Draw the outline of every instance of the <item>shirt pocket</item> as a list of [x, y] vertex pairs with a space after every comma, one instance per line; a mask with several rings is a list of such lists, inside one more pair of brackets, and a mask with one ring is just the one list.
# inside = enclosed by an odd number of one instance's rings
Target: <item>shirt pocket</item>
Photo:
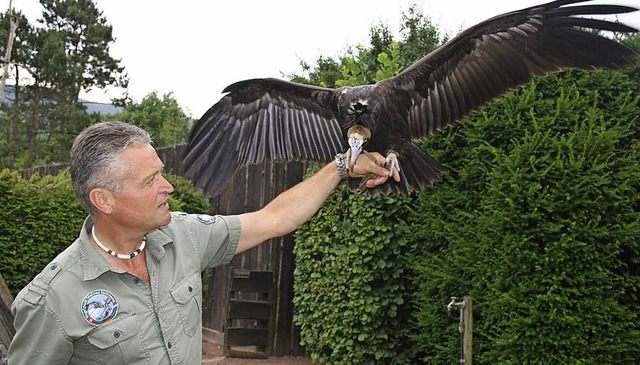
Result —
[[177, 310], [178, 316], [186, 335], [193, 337], [196, 332], [201, 330], [201, 320], [202, 316], [201, 307], [201, 279], [200, 272], [196, 272], [174, 286], [170, 291], [172, 297]]
[[90, 357], [98, 364], [129, 364], [134, 363], [149, 364], [150, 360], [150, 355], [141, 340], [138, 334], [139, 326], [136, 316], [126, 313], [121, 313], [119, 316], [109, 322], [100, 325], [85, 336], [89, 346], [90, 352], [94, 352]]

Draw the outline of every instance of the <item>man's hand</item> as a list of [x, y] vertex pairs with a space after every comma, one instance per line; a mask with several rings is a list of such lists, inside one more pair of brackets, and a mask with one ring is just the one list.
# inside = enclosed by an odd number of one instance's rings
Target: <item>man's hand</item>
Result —
[[400, 181], [400, 176], [398, 170], [394, 169], [392, 172], [384, 166], [387, 159], [377, 152], [370, 153], [364, 150], [359, 156], [349, 173], [350, 177], [364, 177], [369, 174], [377, 175], [369, 178], [366, 182], [366, 187], [371, 188], [384, 183], [390, 176], [393, 176], [394, 180], [398, 182]]

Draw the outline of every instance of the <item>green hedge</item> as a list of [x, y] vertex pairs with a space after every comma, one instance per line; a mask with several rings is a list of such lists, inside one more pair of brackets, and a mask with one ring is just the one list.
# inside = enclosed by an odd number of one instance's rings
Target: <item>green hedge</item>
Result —
[[[22, 179], [17, 172], [6, 170], [0, 171], [0, 243], [0, 271], [14, 296], [51, 260], [76, 239], [86, 215], [77, 201], [72, 189], [68, 169], [55, 176], [41, 176], [35, 175], [28, 180]], [[175, 190], [170, 199], [171, 209], [193, 212], [207, 212], [211, 210], [208, 200], [199, 192], [194, 192], [191, 182], [167, 173], [167, 179], [174, 185]]]
[[36, 175], [27, 181], [20, 178], [19, 174], [5, 169], [0, 172], [0, 252], [0, 270], [9, 288], [14, 295], [32, 279], [45, 265], [74, 240], [79, 231], [85, 216], [71, 188], [68, 170], [56, 176], [40, 177]]
[[302, 327], [302, 344], [308, 347], [314, 360], [330, 364], [404, 363], [411, 355], [411, 348], [402, 348], [408, 339], [407, 325], [409, 320], [406, 316], [408, 301], [404, 293], [410, 292], [403, 263], [397, 259], [406, 252], [407, 240], [395, 228], [396, 217], [406, 214], [406, 198], [391, 197], [376, 199], [351, 194], [344, 185], [331, 195], [324, 207], [305, 225], [296, 232], [296, 245], [294, 251], [296, 256], [295, 285], [296, 322]]
[[504, 98], [471, 118], [462, 129], [433, 143], [442, 145], [456, 140], [457, 147], [447, 147], [443, 157], [456, 173], [430, 193], [421, 195], [407, 230], [418, 260], [414, 261], [418, 287], [415, 339], [420, 345], [423, 362], [431, 364], [449, 364], [458, 356], [457, 313], [447, 313], [443, 308], [451, 295], [471, 295], [474, 299], [474, 364], [633, 364], [640, 356], [640, 342], [638, 297], [640, 286], [640, 215], [638, 203], [640, 199], [640, 117], [638, 83], [621, 73], [597, 72], [586, 75], [579, 73], [539, 81], [532, 86]]
[[424, 143], [423, 147], [451, 170], [444, 183], [410, 199], [354, 197], [339, 189], [310, 223], [297, 232], [296, 307], [304, 343], [322, 364], [385, 363], [453, 364], [459, 360], [458, 311], [446, 311], [451, 296], [471, 295], [474, 299], [474, 364], [627, 364], [640, 358], [639, 306], [640, 280], [640, 120], [638, 71], [627, 72], [568, 73], [536, 81], [530, 86], [510, 94], [469, 117], [460, 127], [447, 130]]

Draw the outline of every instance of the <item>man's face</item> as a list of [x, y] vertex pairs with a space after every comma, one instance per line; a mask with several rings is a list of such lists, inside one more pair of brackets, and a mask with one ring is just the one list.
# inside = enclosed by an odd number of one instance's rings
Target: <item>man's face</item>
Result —
[[157, 155], [155, 149], [150, 145], [136, 147], [129, 147], [123, 151], [122, 155], [125, 165], [129, 167], [129, 171], [125, 176], [123, 184], [123, 190], [114, 194], [114, 209], [112, 217], [121, 224], [133, 228], [140, 229], [146, 233], [158, 227], [168, 224], [171, 219], [168, 201], [169, 194], [173, 192], [175, 188], [161, 175], [163, 164]]

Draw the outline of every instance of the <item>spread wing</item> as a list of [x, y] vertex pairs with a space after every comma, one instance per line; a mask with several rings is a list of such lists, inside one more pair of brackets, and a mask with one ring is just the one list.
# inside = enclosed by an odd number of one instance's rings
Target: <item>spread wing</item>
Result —
[[260, 163], [266, 161], [284, 161], [288, 160], [311, 161], [329, 161], [339, 152], [347, 149], [337, 117], [338, 116], [336, 94], [334, 90], [294, 83], [276, 79], [253, 79], [239, 82], [229, 86], [223, 91], [227, 94], [207, 111], [197, 123], [191, 133], [185, 163], [186, 176], [194, 181], [195, 185], [202, 188], [208, 196], [216, 196], [224, 189], [229, 178], [242, 166]]
[[500, 15], [471, 27], [420, 60], [389, 81], [410, 94], [413, 102], [409, 115], [409, 123], [413, 139], [422, 139], [446, 126], [457, 123], [467, 114], [508, 91], [530, 81], [533, 75], [542, 75], [571, 68], [589, 69], [602, 68], [619, 69], [630, 65], [637, 60], [638, 54], [630, 48], [598, 34], [592, 30], [623, 32], [637, 32], [634, 28], [618, 23], [582, 17], [578, 15], [596, 15], [626, 13], [639, 10], [631, 7], [611, 5], [590, 5], [568, 6], [586, 0], [561, 0]]

